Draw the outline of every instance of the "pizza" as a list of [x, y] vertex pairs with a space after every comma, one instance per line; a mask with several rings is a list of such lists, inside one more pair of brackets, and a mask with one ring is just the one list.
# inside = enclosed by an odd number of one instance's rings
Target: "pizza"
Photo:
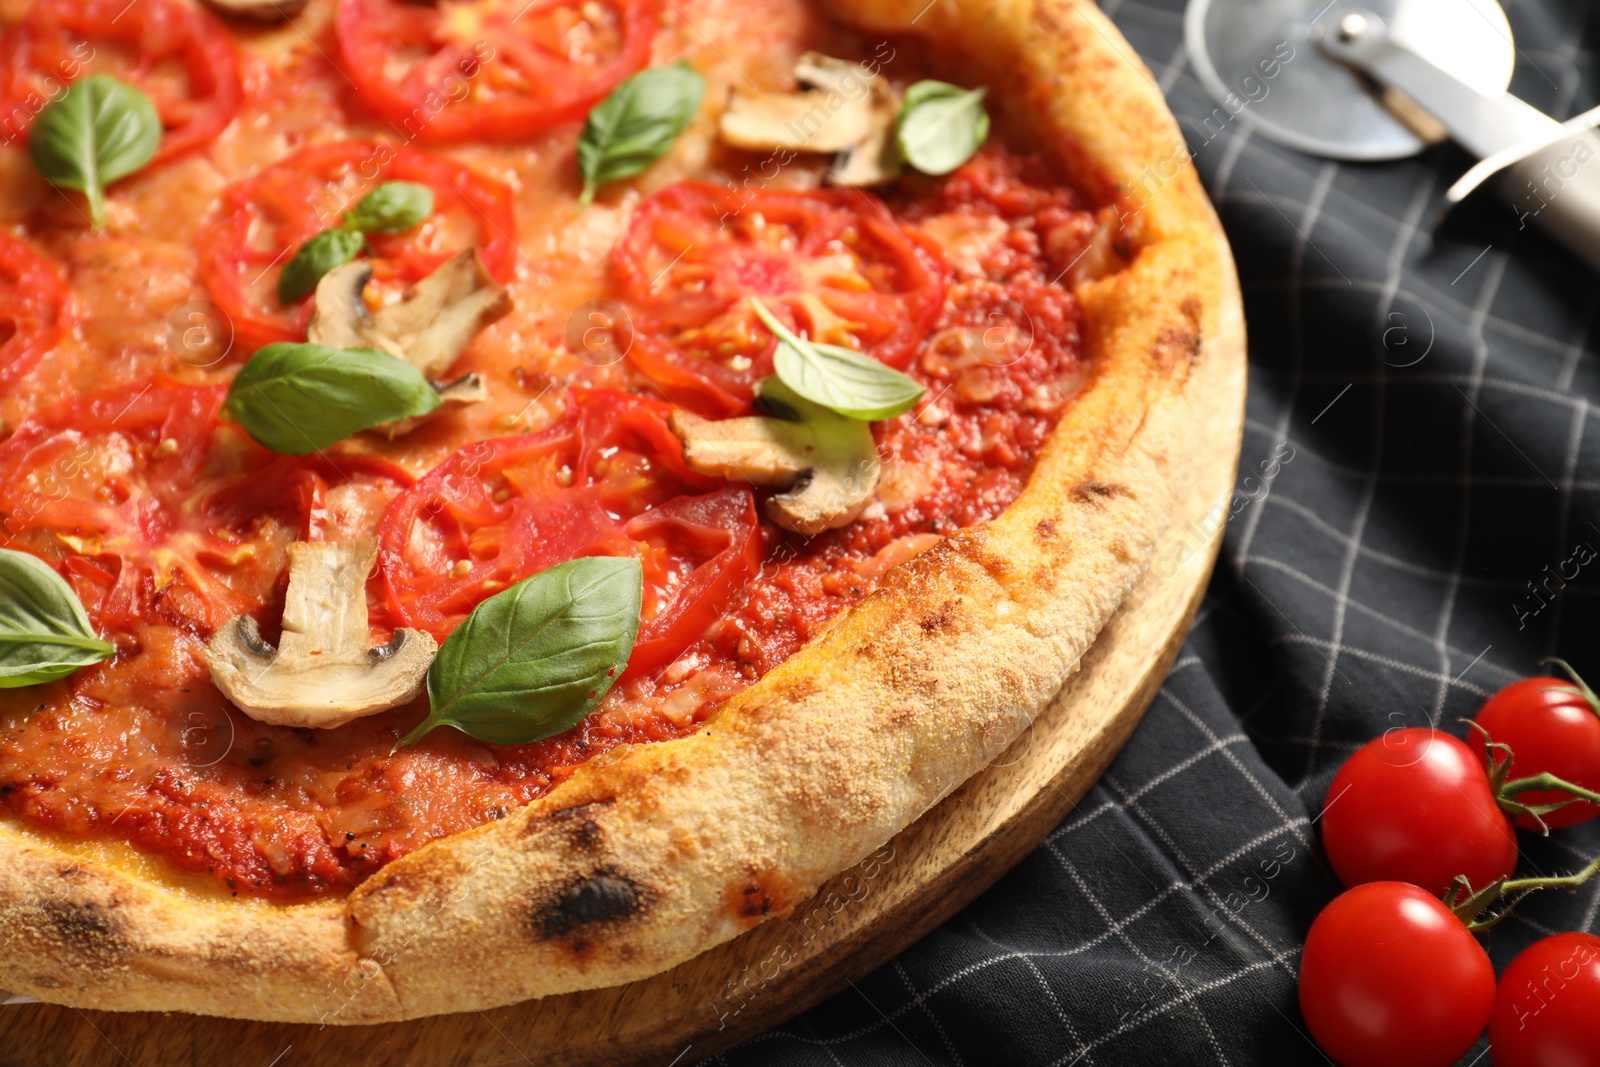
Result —
[[1088, 0], [308, 0], [7, 0], [0, 8], [0, 528], [0, 987], [75, 1006], [352, 1025], [474, 1009], [634, 980], [665, 970], [803, 902], [825, 879], [858, 863], [983, 766], [1047, 704], [1147, 569], [1189, 475], [1205, 390], [1243, 366], [1243, 328], [1231, 255], [1156, 84]]

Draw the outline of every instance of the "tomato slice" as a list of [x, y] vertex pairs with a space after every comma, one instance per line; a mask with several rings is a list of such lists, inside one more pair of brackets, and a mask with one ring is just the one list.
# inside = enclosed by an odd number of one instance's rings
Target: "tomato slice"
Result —
[[71, 294], [57, 270], [22, 241], [0, 231], [0, 388], [9, 387], [36, 365], [43, 355], [59, 342], [70, 318]]
[[648, 591], [659, 603], [645, 602], [644, 619], [623, 680], [645, 675], [672, 662], [726, 613], [739, 605], [746, 587], [760, 569], [763, 549], [753, 495], [746, 487], [730, 487], [702, 496], [680, 496], [643, 512], [628, 523], [624, 530], [631, 539], [657, 547], [679, 563], [674, 583], [651, 582]]
[[309, 298], [287, 309], [277, 299], [277, 282], [282, 266], [300, 245], [325, 229], [338, 225], [344, 213], [381, 182], [399, 179], [427, 185], [435, 194], [435, 213], [419, 226], [402, 233], [370, 236], [375, 282], [401, 289], [415, 283], [463, 248], [476, 246], [488, 272], [502, 283], [509, 281], [515, 265], [513, 195], [506, 185], [453, 160], [378, 142], [351, 141], [312, 145], [222, 192], [218, 213], [198, 238], [204, 280], [213, 299], [230, 316], [244, 356], [274, 342], [303, 340], [311, 311]]
[[716, 414], [737, 414], [749, 409], [755, 383], [772, 372], [773, 337], [749, 307], [753, 295], [796, 332], [811, 339], [864, 351], [902, 370], [943, 309], [945, 290], [943, 267], [930, 242], [913, 237], [896, 225], [880, 202], [857, 190], [749, 191], [686, 181], [666, 188], [640, 206], [613, 254], [612, 266], [619, 293], [636, 319], [629, 358], [673, 400]]
[[436, 4], [419, 4], [405, 0], [340, 0], [335, 28], [349, 74], [369, 108], [401, 129], [406, 137], [443, 141], [520, 139], [582, 116], [624, 78], [648, 65], [660, 14], [659, 0], [444, 0]]
[[190, 387], [159, 380], [74, 397], [28, 419], [0, 448], [0, 540], [61, 565], [98, 627], [119, 631], [155, 614], [208, 634], [233, 615], [262, 609], [285, 566], [287, 544], [327, 526], [326, 489], [361, 481], [391, 495], [412, 482], [403, 469], [375, 458], [347, 456], [285, 457], [270, 453], [218, 419], [225, 387]]
[[442, 641], [480, 601], [535, 573], [576, 557], [599, 555], [632, 556], [644, 567], [643, 621], [628, 675], [647, 673], [674, 660], [733, 604], [760, 565], [762, 542], [753, 495], [747, 487], [721, 487], [691, 472], [683, 465], [681, 445], [665, 424], [670, 405], [614, 390], [574, 389], [566, 419], [541, 433], [476, 442], [461, 449], [391, 504], [380, 523], [380, 572], [392, 624], [425, 629]]
[[142, 89], [152, 100], [166, 129], [154, 159], [159, 162], [209, 145], [235, 117], [243, 97], [238, 54], [231, 37], [219, 20], [196, 5], [167, 0], [35, 0], [21, 19], [0, 35], [0, 122], [8, 139], [23, 135], [46, 102], [60, 97], [66, 84], [88, 73], [107, 72]]

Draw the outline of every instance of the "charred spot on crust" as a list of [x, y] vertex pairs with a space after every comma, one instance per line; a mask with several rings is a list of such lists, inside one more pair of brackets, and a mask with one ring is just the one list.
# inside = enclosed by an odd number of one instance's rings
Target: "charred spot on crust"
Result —
[[573, 840], [576, 845], [587, 850], [592, 850], [598, 847], [604, 840], [604, 833], [600, 826], [592, 820], [586, 819], [579, 824], [573, 835]]
[[957, 617], [954, 604], [950, 601], [945, 601], [935, 612], [919, 620], [919, 625], [924, 632], [930, 635], [943, 631], [952, 629], [956, 625]]
[[794, 705], [810, 699], [823, 692], [822, 688], [810, 674], [790, 674], [782, 676], [768, 675], [766, 699], [749, 701], [743, 708], [746, 717], [751, 721], [761, 721], [774, 714], [781, 716]]
[[614, 803], [614, 799], [606, 798], [568, 807], [557, 809], [551, 812], [548, 817], [552, 821], [561, 821], [576, 818], [587, 818], [593, 813], [606, 808]]
[[47, 920], [65, 938], [82, 941], [110, 939], [113, 932], [110, 922], [100, 914], [98, 908], [93, 904], [75, 905], [58, 902], [49, 902], [43, 907]]
[[1058, 524], [1056, 520], [1047, 518], [1039, 521], [1035, 528], [1035, 535], [1038, 540], [1043, 541], [1048, 541], [1054, 538], [1056, 534]]
[[746, 882], [730, 886], [723, 898], [728, 912], [745, 926], [753, 926], [769, 916], [788, 916], [796, 905], [796, 893], [787, 881], [774, 875], [757, 873]]
[[[919, 712], [915, 706], [908, 704], [897, 704], [888, 709], [884, 717], [884, 722], [891, 730], [902, 731], [912, 728], [919, 718]], [[926, 682], [920, 687], [925, 693], [937, 687], [936, 683], [930, 684]]]
[[542, 937], [548, 940], [559, 938], [581, 927], [628, 918], [642, 910], [647, 895], [644, 887], [614, 867], [604, 866], [571, 880], [559, 889], [549, 901], [536, 907], [533, 914], [533, 923]]
[[[569, 843], [579, 850], [590, 852], [597, 850], [605, 841], [605, 830], [594, 817], [614, 802], [610, 798], [571, 807], [554, 810], [545, 820], [538, 821], [565, 826]], [[528, 832], [533, 832], [539, 823], [535, 822], [528, 827]]]
[[762, 891], [760, 885], [749, 885], [743, 887], [739, 895], [740, 903], [737, 913], [742, 917], [749, 918], [764, 917], [770, 914], [772, 907], [772, 901], [770, 896]]
[[1071, 498], [1078, 504], [1098, 504], [1100, 500], [1134, 495], [1129, 488], [1119, 484], [1090, 479], [1079, 484], [1071, 490]]
[[1169, 372], [1198, 360], [1201, 354], [1201, 337], [1196, 329], [1169, 327], [1158, 333], [1151, 349], [1151, 354], [1157, 366], [1164, 372]]
[[116, 924], [105, 910], [95, 903], [72, 903], [60, 901], [48, 901], [42, 907], [44, 922], [59, 940], [83, 952], [97, 956], [118, 954], [125, 947]]
[[787, 702], [798, 702], [814, 696], [822, 691], [821, 687], [813, 677], [808, 674], [790, 675], [772, 679], [772, 691], [780, 706]]
[[984, 571], [996, 581], [1003, 584], [1010, 580], [1015, 571], [1015, 565], [1005, 551], [990, 551], [991, 535], [980, 526], [962, 531], [929, 550], [931, 552], [943, 550], [953, 552]]

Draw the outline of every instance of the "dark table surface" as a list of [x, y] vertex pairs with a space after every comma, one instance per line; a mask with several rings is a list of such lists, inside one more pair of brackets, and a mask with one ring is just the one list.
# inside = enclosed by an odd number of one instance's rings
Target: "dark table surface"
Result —
[[[1180, 659], [1131, 743], [1073, 813], [1029, 858], [955, 919], [853, 988], [710, 1062], [729, 1065], [851, 1065], [1324, 1064], [1296, 1008], [1295, 986], [1304, 932], [1336, 890], [1312, 825], [1336, 768], [1360, 744], [1397, 724], [1453, 730], [1493, 691], [1555, 654], [1600, 677], [1600, 559], [1564, 583], [1547, 577], [1600, 550], [1600, 377], [1594, 328], [1600, 284], [1581, 264], [1493, 203], [1437, 229], [1444, 190], [1472, 161], [1449, 145], [1404, 162], [1370, 165], [1328, 163], [1273, 146], [1235, 119], [1214, 137], [1200, 123], [1213, 110], [1182, 44], [1182, 0], [1106, 0], [1106, 8], [1166, 91], [1236, 250], [1250, 331], [1250, 395], [1235, 514], [1215, 576]], [[1596, 105], [1600, 16], [1579, 0], [1512, 0], [1505, 3], [1519, 49], [1513, 92], [1561, 119]], [[1532, 898], [1487, 940], [1498, 970], [1532, 940], [1565, 929], [1600, 931], [1600, 885]], [[1522, 834], [1523, 871], [1570, 872], [1600, 850], [1600, 822], [1539, 838]], [[1482, 1041], [1462, 1063], [1489, 1063]]]

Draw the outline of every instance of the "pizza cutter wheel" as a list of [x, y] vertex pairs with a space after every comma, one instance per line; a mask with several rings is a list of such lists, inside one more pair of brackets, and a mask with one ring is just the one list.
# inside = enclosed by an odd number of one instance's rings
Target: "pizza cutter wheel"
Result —
[[1509, 25], [1496, 0], [1192, 0], [1186, 15], [1186, 44], [1203, 84], [1241, 122], [1270, 139], [1309, 154], [1341, 160], [1372, 161], [1406, 158], [1447, 135], [1481, 160], [1447, 192], [1452, 207], [1487, 186], [1511, 204], [1523, 226], [1532, 221], [1600, 271], [1600, 165], [1588, 165], [1600, 156], [1600, 108], [1561, 124], [1507, 92], [1516, 55]]

